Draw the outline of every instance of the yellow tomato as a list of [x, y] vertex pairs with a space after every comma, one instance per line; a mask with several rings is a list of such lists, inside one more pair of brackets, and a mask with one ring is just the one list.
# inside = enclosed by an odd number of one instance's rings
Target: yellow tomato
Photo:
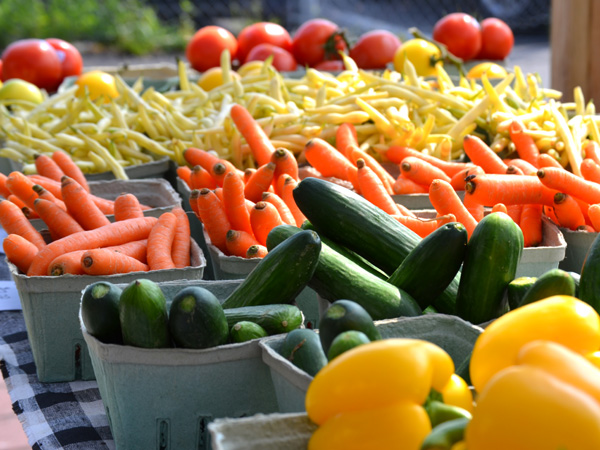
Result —
[[111, 98], [117, 98], [119, 95], [116, 85], [115, 78], [111, 75], [102, 71], [91, 71], [85, 73], [78, 77], [77, 81], [75, 82], [79, 87], [77, 91], [77, 95], [84, 95], [86, 86], [91, 100], [95, 100], [100, 97], [104, 96], [107, 102]]
[[31, 83], [20, 79], [10, 79], [5, 82], [0, 89], [0, 100], [20, 100], [36, 104], [42, 103], [44, 96], [38, 87]]
[[436, 75], [435, 64], [441, 57], [441, 53], [438, 47], [434, 44], [423, 39], [413, 39], [403, 42], [395, 53], [393, 62], [395, 70], [399, 72], [404, 72], [404, 61], [406, 57], [413, 65], [418, 75], [426, 77]]
[[469, 70], [467, 74], [467, 78], [472, 79], [479, 79], [485, 72], [488, 78], [505, 78], [508, 74], [505, 68], [496, 63], [488, 62], [484, 62], [478, 64], [474, 66]]
[[[201, 76], [198, 81], [199, 86], [206, 91], [209, 91], [217, 87], [222, 85], [224, 83], [223, 78], [222, 69], [219, 67], [213, 67], [204, 72]], [[232, 78], [241, 78], [235, 71], [230, 71]]]

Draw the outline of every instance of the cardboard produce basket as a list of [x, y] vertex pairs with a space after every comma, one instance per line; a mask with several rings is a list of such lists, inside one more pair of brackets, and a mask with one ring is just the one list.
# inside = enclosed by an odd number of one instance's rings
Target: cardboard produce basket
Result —
[[585, 231], [575, 231], [561, 227], [560, 230], [562, 233], [566, 242], [566, 248], [565, 257], [559, 264], [559, 268], [566, 271], [576, 272], [580, 274], [588, 251], [593, 242], [599, 234]]
[[[423, 210], [432, 209], [433, 207], [429, 198], [429, 193], [421, 193], [419, 194], [412, 194], [392, 195], [392, 199], [397, 203], [402, 205], [409, 209], [414, 210]], [[464, 200], [465, 192], [464, 190], [456, 192], [461, 200]]]
[[[455, 316], [440, 314], [431, 314], [414, 317], [404, 317], [379, 321], [374, 322], [383, 339], [388, 338], [409, 338], [422, 339], [433, 343], [441, 347], [451, 356], [456, 368], [460, 367], [470, 356], [475, 342], [483, 329], [473, 325]], [[263, 361], [269, 366], [276, 394], [280, 413], [305, 412], [305, 396], [309, 385], [313, 378], [308, 374], [295, 366], [279, 353], [284, 340], [284, 336], [273, 336], [262, 339], [259, 344], [262, 349]]]
[[190, 217], [190, 225], [192, 229], [191, 267], [186, 268], [112, 275], [108, 276], [72, 275], [67, 274], [59, 277], [45, 276], [29, 277], [19, 272], [15, 265], [7, 262], [18, 292], [39, 380], [43, 382], [58, 382], [95, 379], [88, 351], [81, 332], [78, 315], [81, 292], [85, 287], [97, 281], [104, 280], [113, 283], [128, 283], [139, 278], [146, 278], [156, 282], [184, 279], [195, 280], [202, 279], [206, 261], [203, 253], [194, 239], [194, 218]]
[[[177, 348], [151, 349], [103, 343], [87, 333], [81, 320], [82, 333], [89, 349], [100, 392], [117, 449], [134, 450], [163, 449], [192, 450], [211, 448], [207, 425], [215, 418], [248, 416], [258, 413], [277, 412], [277, 404], [269, 369], [262, 361], [259, 340], [236, 344], [229, 344], [202, 350]], [[183, 287], [195, 285], [211, 290], [222, 302], [239, 285], [240, 280], [215, 281], [184, 281], [158, 283], [169, 301]]]

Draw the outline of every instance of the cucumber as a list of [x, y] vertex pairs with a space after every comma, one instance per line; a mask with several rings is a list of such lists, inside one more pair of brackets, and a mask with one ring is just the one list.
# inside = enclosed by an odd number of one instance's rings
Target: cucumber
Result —
[[592, 243], [586, 254], [582, 268], [579, 283], [579, 298], [583, 301], [589, 304], [598, 312], [600, 312], [600, 290], [598, 287], [598, 281], [600, 278], [600, 232]]
[[297, 367], [314, 377], [328, 362], [316, 332], [309, 329], [304, 328], [294, 330], [287, 334], [283, 342], [279, 353]]
[[110, 282], [100, 281], [86, 287], [82, 295], [81, 306], [81, 315], [87, 332], [101, 341], [105, 343], [122, 343], [122, 339], [118, 305], [122, 290]]
[[318, 262], [321, 245], [320, 238], [316, 232], [309, 230], [302, 231], [298, 228], [299, 232], [271, 251], [265, 256], [230, 295], [223, 304], [223, 309], [270, 304], [291, 304], [296, 297], [312, 277]]
[[231, 329], [230, 334], [231, 342], [235, 343], [239, 343], [248, 341], [264, 337], [268, 335], [266, 330], [262, 327], [254, 322], [245, 321], [241, 321], [234, 324]]
[[169, 312], [169, 330], [176, 346], [183, 348], [203, 349], [226, 344], [229, 337], [229, 327], [222, 306], [214, 294], [206, 289], [198, 286], [189, 286], [180, 290], [173, 298]]
[[459, 270], [453, 279], [447, 287], [438, 297], [434, 299], [431, 306], [432, 306], [440, 313], [452, 315], [456, 315], [456, 300], [461, 277], [461, 271]]
[[565, 271], [557, 268], [555, 269], [551, 269], [542, 274], [526, 292], [521, 301], [520, 306], [526, 305], [553, 295], [564, 295], [575, 296], [575, 282], [571, 276]]
[[327, 355], [331, 345], [335, 338], [342, 332], [352, 330], [361, 331], [367, 336], [370, 341], [379, 340], [381, 336], [372, 319], [368, 312], [359, 304], [350, 300], [341, 299], [333, 302], [325, 312], [319, 322], [319, 337], [324, 351]]
[[568, 271], [569, 275], [573, 278], [575, 285], [575, 297], [579, 298], [579, 291], [580, 279], [581, 275], [579, 273], [571, 271]]
[[124, 344], [144, 348], [158, 348], [171, 347], [171, 341], [168, 324], [168, 312], [165, 297], [159, 286], [153, 281], [146, 279], [139, 279], [132, 282], [123, 290], [119, 302], [119, 316]]
[[536, 281], [538, 277], [530, 277], [524, 276], [515, 279], [510, 282], [507, 288], [507, 297], [508, 303], [510, 310], [517, 309], [515, 308], [519, 307], [527, 291]]
[[463, 418], [471, 419], [472, 416], [470, 412], [460, 407], [443, 403], [442, 401], [436, 400], [429, 400], [425, 403], [424, 407], [429, 417], [432, 427], [435, 427], [440, 424], [454, 419]]
[[457, 443], [463, 440], [466, 428], [470, 421], [469, 418], [464, 417], [448, 421], [435, 426], [422, 443], [420, 450], [450, 450]]
[[469, 240], [462, 269], [456, 304], [457, 314], [462, 318], [475, 324], [484, 323], [499, 316], [503, 303], [504, 293], [508, 285], [514, 278], [523, 249], [523, 235], [519, 227], [510, 216], [502, 212], [495, 212], [487, 215], [478, 223]]
[[336, 357], [349, 350], [363, 344], [371, 342], [365, 333], [355, 330], [349, 330], [341, 333], [333, 340], [327, 354], [328, 361], [332, 360]]
[[[378, 320], [403, 316], [413, 316], [420, 315], [421, 311], [417, 303], [410, 295], [372, 274], [324, 244], [322, 244], [316, 268], [313, 277], [309, 280], [308, 285], [323, 298], [332, 302], [339, 299], [345, 299], [354, 301], [362, 306], [374, 320]], [[284, 224], [273, 228], [267, 238], [267, 248], [272, 252], [292, 235], [302, 232], [296, 227]]]
[[421, 239], [417, 234], [371, 203], [363, 197], [350, 190], [330, 182], [313, 177], [308, 177], [299, 182], [293, 192], [294, 199], [298, 207], [319, 233], [359, 254], [387, 274], [392, 274]]
[[389, 277], [388, 282], [410, 294], [417, 302], [421, 308], [426, 308], [442, 293], [454, 278], [462, 265], [467, 246], [468, 236], [465, 226], [457, 221], [443, 225], [421, 240], [417, 245], [407, 256], [393, 274]]
[[226, 309], [224, 312], [230, 328], [236, 323], [242, 321], [248, 321], [253, 322], [261, 326], [269, 335], [286, 333], [300, 327], [303, 322], [303, 314], [296, 305], [280, 304], [278, 305], [272, 305], [254, 306]]

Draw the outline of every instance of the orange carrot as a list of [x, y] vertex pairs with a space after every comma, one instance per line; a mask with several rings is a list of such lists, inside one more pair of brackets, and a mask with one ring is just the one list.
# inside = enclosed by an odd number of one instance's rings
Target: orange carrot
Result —
[[86, 250], [81, 258], [81, 264], [86, 274], [103, 276], [123, 273], [140, 272], [146, 272], [152, 269], [147, 265], [129, 256], [105, 249], [101, 249]]
[[387, 159], [396, 164], [401, 164], [404, 158], [411, 156], [419, 158], [424, 160], [444, 171], [451, 178], [458, 172], [462, 171], [475, 164], [452, 161], [445, 161], [438, 158], [407, 147], [394, 146], [390, 146], [386, 152], [385, 155]]
[[50, 201], [44, 199], [38, 198], [34, 203], [35, 210], [47, 226], [53, 241], [67, 236], [84, 230], [75, 219], [67, 212], [62, 209], [56, 204]]
[[[354, 166], [347, 166], [346, 171], [346, 179], [351, 182], [353, 188], [356, 193], [361, 194], [360, 185], [358, 181], [358, 169]], [[392, 188], [393, 190], [393, 185]]]
[[29, 210], [27, 206], [20, 198], [13, 194], [11, 194], [5, 199], [13, 203], [17, 206], [25, 213], [25, 210]]
[[269, 190], [274, 178], [274, 174], [276, 167], [275, 163], [271, 162], [259, 167], [252, 175], [245, 185], [244, 192], [245, 197], [254, 202], [259, 202], [262, 198], [262, 193]]
[[507, 208], [507, 214], [512, 218], [515, 223], [519, 224], [521, 220], [522, 211], [524, 206], [523, 204], [514, 204], [512, 205], [508, 205]]
[[231, 117], [241, 135], [243, 136], [250, 147], [253, 156], [259, 166], [266, 164], [270, 161], [271, 155], [275, 150], [275, 148], [262, 128], [245, 107], [239, 104], [234, 104], [231, 109]]
[[296, 226], [296, 222], [294, 217], [289, 208], [282, 198], [276, 194], [271, 192], [264, 192], [261, 200], [270, 203], [276, 208], [281, 218], [283, 223]]
[[61, 187], [61, 183], [39, 175], [28, 175], [27, 177], [35, 184], [41, 185], [45, 189], [47, 190], [58, 199], [62, 201]]
[[482, 140], [478, 137], [473, 135], [466, 135], [463, 140], [463, 147], [465, 152], [471, 161], [482, 168], [486, 174], [505, 174], [506, 172], [507, 166], [499, 156]]
[[546, 205], [543, 205], [543, 215], [547, 216], [554, 224], [558, 225], [558, 220], [554, 212], [554, 208], [550, 206]]
[[68, 213], [81, 225], [84, 230], [91, 230], [101, 227], [110, 223], [103, 212], [96, 205], [91, 196], [79, 183], [65, 175], [62, 180], [62, 198], [67, 208]]
[[286, 173], [291, 176], [297, 181], [299, 180], [298, 169], [298, 164], [294, 154], [290, 151], [284, 148], [277, 148], [271, 156], [270, 161], [275, 164], [274, 177], [275, 181], [281, 174]]
[[201, 165], [195, 165], [191, 171], [190, 178], [190, 189], [199, 189], [206, 188], [213, 189], [217, 187], [216, 181], [208, 170], [204, 169]]
[[585, 158], [591, 158], [595, 163], [600, 165], [600, 146], [597, 142], [590, 140], [582, 149], [584, 153]]
[[522, 175], [511, 175], [486, 174], [482, 175], [478, 175], [467, 182], [465, 197], [472, 196], [472, 200], [484, 206], [492, 206], [497, 203], [503, 203], [507, 206], [513, 204], [537, 204], [552, 205], [554, 195], [557, 190], [546, 187], [537, 177]]
[[525, 133], [525, 129], [522, 123], [514, 119], [509, 128], [509, 133], [511, 140], [514, 144], [520, 159], [521, 159], [536, 167], [538, 163], [539, 151], [533, 138], [529, 135]]
[[517, 175], [523, 175], [525, 174], [522, 169], [515, 165], [510, 165], [510, 163], [507, 167], [506, 174]]
[[244, 174], [243, 178], [244, 184], [249, 180], [254, 172], [258, 169], [254, 168], [247, 168], [244, 170]]
[[458, 222], [462, 223], [465, 227], [469, 237], [470, 237], [477, 224], [477, 222], [461, 201], [456, 192], [449, 183], [443, 180], [437, 179], [431, 183], [429, 190], [429, 197], [432, 205], [439, 215], [453, 214], [456, 218]]
[[347, 166], [354, 166], [348, 159], [327, 142], [319, 138], [311, 138], [306, 144], [304, 150], [304, 154], [309, 164], [321, 173], [323, 177], [335, 177], [341, 179], [346, 179], [347, 175]]
[[506, 214], [508, 214], [508, 211], [506, 206], [502, 203], [497, 203], [492, 207], [491, 212], [502, 212]]
[[171, 212], [175, 215], [177, 219], [171, 254], [173, 262], [176, 268], [184, 268], [190, 266], [191, 233], [189, 220], [184, 210], [180, 207], [175, 207]]
[[355, 164], [359, 158], [362, 158], [367, 166], [380, 178], [384, 186], [389, 194], [392, 195], [393, 191], [392, 187], [395, 181], [394, 177], [382, 167], [380, 163], [373, 157], [367, 153], [361, 150], [357, 146], [353, 146], [347, 151], [350, 152], [351, 150], [352, 160]]
[[400, 214], [415, 217], [417, 217], [415, 213], [411, 210], [402, 204], [396, 203], [396, 206]]
[[[35, 210], [31, 210], [27, 207], [25, 206], [20, 209], [22, 210], [24, 215], [29, 219], [35, 219], [39, 218], [39, 216]], [[10, 198], [9, 196], [9, 200], [11, 200]]]
[[32, 188], [39, 198], [47, 200], [57, 204], [60, 208], [66, 211], [66, 206], [63, 201], [57, 198], [49, 191], [40, 185], [35, 184]]
[[178, 166], [176, 170], [177, 176], [186, 183], [186, 184], [190, 189], [192, 188], [190, 179], [191, 175], [191, 171], [190, 167], [186, 166]]
[[256, 204], [250, 214], [250, 219], [254, 235], [259, 244], [266, 246], [266, 242], [267, 236], [272, 229], [277, 226], [283, 224], [283, 222], [276, 208], [271, 203], [260, 201], [256, 203]]
[[217, 187], [222, 187], [225, 177], [228, 172], [233, 172], [239, 176], [243, 179], [243, 172], [239, 171], [229, 160], [222, 159], [213, 166], [210, 172], [211, 176], [215, 180]]
[[343, 123], [338, 126], [336, 133], [336, 138], [335, 143], [336, 149], [348, 159], [352, 162], [356, 160], [352, 156], [352, 152], [347, 148], [351, 145], [358, 147], [358, 141], [356, 129], [353, 124], [349, 123]]
[[11, 193], [9, 189], [8, 189], [6, 185], [7, 177], [4, 173], [0, 173], [0, 196], [6, 199]]
[[518, 223], [523, 233], [524, 241], [524, 247], [535, 247], [541, 245], [543, 237], [542, 228], [542, 217], [543, 205], [527, 204], [523, 206], [519, 222]]
[[223, 189], [222, 187], [218, 187], [213, 190], [219, 199], [222, 204], [223, 204]]
[[297, 186], [297, 182], [290, 176], [284, 175], [284, 181], [281, 194], [281, 197], [288, 207], [292, 213], [295, 219], [297, 227], [301, 227], [306, 219], [305, 215], [302, 212], [298, 207], [295, 201], [292, 193], [294, 188]]
[[478, 202], [474, 201], [472, 197], [465, 196], [462, 202], [464, 206], [474, 219], [478, 222], [482, 220], [484, 216], [484, 206]]
[[508, 158], [503, 160], [508, 166], [512, 165], [517, 167], [526, 175], [531, 175], [537, 173], [537, 167], [523, 159], [519, 158], [515, 158], [509, 159]]
[[52, 154], [52, 158], [57, 164], [64, 173], [65, 175], [74, 180], [84, 189], [88, 192], [90, 191], [87, 181], [82, 171], [75, 163], [68, 154], [62, 151], [56, 151]]
[[440, 169], [436, 167], [424, 160], [414, 157], [406, 157], [400, 166], [402, 175], [418, 184], [428, 186], [436, 179], [440, 179], [450, 184], [451, 178]]
[[162, 214], [148, 236], [147, 251], [147, 259], [150, 270], [163, 270], [176, 268], [172, 256], [172, 250], [177, 222], [177, 217], [172, 213], [168, 212]]
[[248, 248], [246, 255], [246, 258], [261, 258], [265, 257], [268, 253], [268, 249], [264, 246], [260, 245], [253, 245]]
[[576, 202], [577, 202], [586, 222], [586, 224], [591, 225], [591, 222], [588, 215], [588, 211], [590, 204], [582, 200], [577, 197], [573, 197]]
[[413, 194], [428, 193], [428, 187], [423, 185], [418, 184], [406, 177], [400, 174], [396, 179], [392, 187], [393, 193], [396, 195]]
[[215, 193], [209, 189], [204, 188], [199, 191], [197, 200], [198, 216], [202, 222], [205, 230], [212, 244], [226, 254], [226, 234], [231, 226], [221, 202]]
[[128, 242], [120, 245], [115, 246], [103, 247], [109, 250], [117, 252], [134, 258], [138, 260], [143, 263], [147, 263], [147, 239]]
[[597, 183], [600, 183], [600, 164], [598, 164], [591, 158], [585, 158], [580, 165], [580, 171], [582, 176], [585, 180]]
[[400, 214], [392, 215], [392, 217], [402, 224], [409, 228], [421, 237], [423, 238], [427, 236], [437, 229], [437, 219], [423, 219], [416, 217], [407, 216]]
[[437, 226], [439, 228], [445, 224], [455, 222], [457, 221], [455, 216], [453, 215], [455, 214], [448, 214], [442, 216], [438, 215], [436, 216]]
[[5, 184], [11, 193], [20, 199], [28, 207], [33, 210], [33, 203], [37, 197], [37, 193], [33, 190], [34, 182], [19, 171], [15, 171], [10, 173]]
[[47, 276], [60, 276], [65, 274], [78, 275], [82, 275], [86, 274], [82, 266], [81, 260], [83, 255], [87, 250], [77, 250], [59, 256], [52, 260], [48, 267]]
[[199, 165], [208, 171], [211, 171], [213, 166], [220, 161], [220, 157], [215, 153], [207, 151], [192, 147], [188, 147], [183, 153], [184, 159], [193, 167]]
[[537, 166], [539, 169], [547, 167], [551, 167], [559, 169], [563, 169], [563, 168], [559, 162], [554, 158], [548, 154], [546, 153], [541, 153], [538, 158], [537, 161]]
[[[110, 215], [114, 214], [114, 201], [107, 199], [102, 198], [93, 194], [89, 194], [89, 196], [92, 201], [101, 212], [105, 215]], [[150, 208], [145, 205], [140, 204], [140, 208], [144, 211]]]
[[592, 224], [592, 225], [596, 232], [600, 232], [600, 204], [591, 204], [588, 210], [588, 215]]
[[126, 219], [143, 217], [144, 215], [140, 205], [139, 201], [135, 195], [128, 193], [123, 193], [117, 197], [114, 203], [114, 211], [115, 221], [126, 220]]
[[550, 188], [578, 198], [590, 204], [600, 203], [600, 184], [588, 181], [566, 170], [559, 168], [546, 167], [538, 170], [537, 175], [543, 185]]
[[250, 219], [244, 196], [245, 188], [243, 180], [232, 171], [225, 176], [223, 187], [223, 207], [232, 229], [246, 232], [252, 235], [252, 228], [250, 224]]
[[195, 189], [191, 191], [189, 201], [190, 207], [197, 217], [199, 217], [199, 215], [197, 201], [199, 194], [200, 190]]
[[244, 231], [233, 230], [229, 230], [226, 235], [226, 244], [227, 250], [230, 255], [245, 258], [248, 250], [251, 246], [259, 244], [255, 237], [251, 234]]
[[450, 183], [456, 191], [464, 191], [467, 181], [473, 178], [473, 176], [477, 175], [486, 174], [479, 166], [469, 166], [464, 169], [454, 174], [451, 179]]
[[586, 224], [584, 215], [579, 205], [573, 197], [567, 194], [559, 192], [554, 195], [554, 211], [560, 226], [572, 230], [576, 230], [577, 228]]
[[93, 230], [78, 232], [53, 242], [49, 244], [39, 252], [34, 259], [28, 271], [28, 276], [41, 276], [46, 274], [48, 266], [53, 259], [62, 254], [77, 250], [89, 249], [119, 245], [132, 241], [146, 239], [157, 220], [155, 217], [145, 217], [143, 218], [126, 220], [109, 224]]
[[38, 174], [60, 182], [61, 179], [65, 174], [55, 161], [50, 157], [44, 154], [36, 154], [35, 156], [34, 163]]
[[370, 167], [366, 165], [365, 161], [361, 158], [356, 160], [358, 172], [358, 179], [361, 192], [364, 198], [379, 208], [391, 215], [396, 214], [399, 212], [394, 201], [389, 194], [382, 181]]
[[8, 260], [18, 268], [21, 273], [26, 273], [34, 257], [35, 257], [39, 250], [35, 245], [23, 237], [17, 234], [9, 234], [3, 241], [3, 246], [4, 252]]
[[46, 247], [46, 243], [40, 234], [25, 216], [19, 207], [7, 200], [0, 199], [0, 224], [7, 234], [17, 234], [33, 244], [40, 250]]

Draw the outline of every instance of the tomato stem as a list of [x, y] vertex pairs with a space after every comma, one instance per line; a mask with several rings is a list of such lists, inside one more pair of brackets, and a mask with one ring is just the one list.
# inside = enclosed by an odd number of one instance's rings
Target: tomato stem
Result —
[[449, 63], [454, 65], [458, 70], [461, 77], [465, 77], [464, 61], [460, 58], [450, 53], [445, 45], [430, 38], [424, 35], [419, 29], [415, 27], [409, 28], [409, 32], [416, 38], [422, 39], [436, 46], [440, 51], [441, 57], [439, 58], [431, 57], [431, 63], [433, 68], [436, 63], [440, 61]]

